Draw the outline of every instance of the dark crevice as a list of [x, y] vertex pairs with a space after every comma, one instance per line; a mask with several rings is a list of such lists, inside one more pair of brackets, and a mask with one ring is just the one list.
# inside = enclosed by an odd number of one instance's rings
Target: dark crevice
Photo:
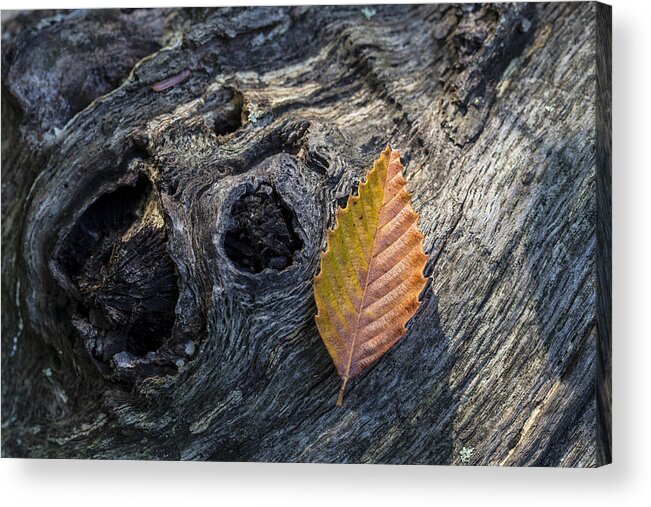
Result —
[[263, 186], [256, 191], [245, 194], [236, 201], [231, 210], [232, 226], [226, 233], [224, 239], [224, 249], [229, 259], [239, 268], [252, 273], [259, 273], [268, 268], [280, 271], [291, 265], [294, 259], [294, 253], [303, 247], [303, 243], [296, 233], [293, 226], [293, 213], [286, 205], [275, 190]]
[[79, 287], [83, 295], [84, 304], [90, 308], [90, 322], [97, 328], [106, 330], [99, 355], [104, 360], [109, 360], [117, 353], [125, 351], [135, 356], [142, 356], [159, 349], [171, 332], [175, 319], [174, 309], [178, 298], [177, 279], [175, 268], [167, 253], [164, 229], [145, 226], [137, 231], [133, 236], [114, 245], [110, 256], [99, 270], [86, 273], [79, 281]]
[[66, 238], [65, 244], [58, 256], [58, 261], [63, 270], [76, 283], [82, 269], [91, 270], [97, 268], [107, 261], [112, 245], [142, 214], [143, 209], [149, 190], [149, 184], [145, 178], [140, 178], [134, 186], [124, 186], [102, 196], [89, 206]]
[[211, 127], [218, 136], [225, 136], [238, 130], [247, 120], [247, 113], [244, 109], [244, 97], [242, 93], [233, 89], [227, 88], [222, 90], [206, 104], [212, 109], [204, 115]]
[[157, 213], [150, 182], [142, 175], [133, 186], [124, 186], [102, 196], [87, 208], [66, 238], [55, 258], [62, 272], [68, 277], [74, 290], [72, 295], [78, 304], [73, 319], [82, 323], [76, 326], [92, 358], [106, 365], [114, 362], [117, 354], [126, 353], [134, 357], [142, 357], [159, 349], [171, 335], [175, 320], [175, 308], [178, 297], [178, 277], [175, 266], [167, 251], [167, 232]]
[[492, 106], [497, 96], [496, 88], [509, 66], [521, 56], [533, 37], [535, 20], [535, 10], [531, 4], [521, 4], [513, 8], [508, 8], [500, 4], [494, 5], [485, 4], [472, 9], [461, 9], [458, 13], [458, 21], [447, 43], [440, 48], [446, 62], [446, 72], [440, 76], [444, 89], [440, 107], [443, 114], [442, 125], [450, 138], [459, 146], [474, 142], [482, 132]]

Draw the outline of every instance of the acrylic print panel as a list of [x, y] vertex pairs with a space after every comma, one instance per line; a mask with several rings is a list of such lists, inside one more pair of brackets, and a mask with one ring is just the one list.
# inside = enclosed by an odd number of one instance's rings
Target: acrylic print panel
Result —
[[610, 462], [610, 7], [595, 3], [525, 3], [2, 12], [2, 457], [594, 467]]

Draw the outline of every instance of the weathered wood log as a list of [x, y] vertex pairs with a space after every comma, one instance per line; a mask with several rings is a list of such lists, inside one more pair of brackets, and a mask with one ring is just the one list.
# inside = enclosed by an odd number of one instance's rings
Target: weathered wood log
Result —
[[[610, 150], [610, 10], [594, 3], [93, 11], [22, 15], [3, 23], [2, 120], [2, 456], [501, 465], [594, 466], [610, 462]], [[344, 407], [334, 407], [340, 381], [315, 326], [312, 281], [337, 204], [351, 192], [387, 142], [400, 151], [430, 258], [425, 272], [431, 279], [407, 334], [382, 359], [348, 384]]]

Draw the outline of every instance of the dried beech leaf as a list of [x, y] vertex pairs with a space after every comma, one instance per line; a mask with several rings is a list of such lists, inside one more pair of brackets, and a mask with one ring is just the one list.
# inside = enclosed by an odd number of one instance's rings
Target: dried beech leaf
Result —
[[335, 228], [328, 231], [326, 251], [321, 256], [320, 271], [314, 280], [314, 293], [318, 312], [315, 319], [321, 336], [343, 381], [337, 402], [341, 406], [346, 383], [377, 360], [406, 333], [405, 323], [414, 315], [420, 304], [418, 297], [426, 282], [423, 272], [427, 257], [423, 250], [423, 236], [417, 228], [418, 215], [412, 207], [398, 152], [387, 147], [359, 186], [358, 196], [349, 196], [346, 208], [338, 208]]

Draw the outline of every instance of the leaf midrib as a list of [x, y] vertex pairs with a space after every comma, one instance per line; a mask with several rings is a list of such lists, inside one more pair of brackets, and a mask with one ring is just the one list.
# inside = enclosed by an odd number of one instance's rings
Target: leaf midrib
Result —
[[[372, 268], [373, 262], [376, 256], [374, 255], [377, 237], [380, 229], [379, 224], [379, 218], [382, 210], [385, 205], [383, 202], [386, 189], [386, 185], [389, 171], [388, 171], [391, 160], [392, 150], [389, 153], [383, 184], [382, 201], [378, 210], [378, 216], [376, 225], [373, 231], [373, 239], [370, 258], [367, 269], [366, 278], [363, 286], [362, 287], [362, 295], [357, 312], [357, 317], [355, 326], [353, 332], [353, 336], [348, 359], [344, 376], [342, 378], [344, 384], [348, 380], [356, 343], [361, 316], [365, 306], [366, 294], [370, 275]], [[363, 201], [360, 195], [360, 200], [363, 206]]]

